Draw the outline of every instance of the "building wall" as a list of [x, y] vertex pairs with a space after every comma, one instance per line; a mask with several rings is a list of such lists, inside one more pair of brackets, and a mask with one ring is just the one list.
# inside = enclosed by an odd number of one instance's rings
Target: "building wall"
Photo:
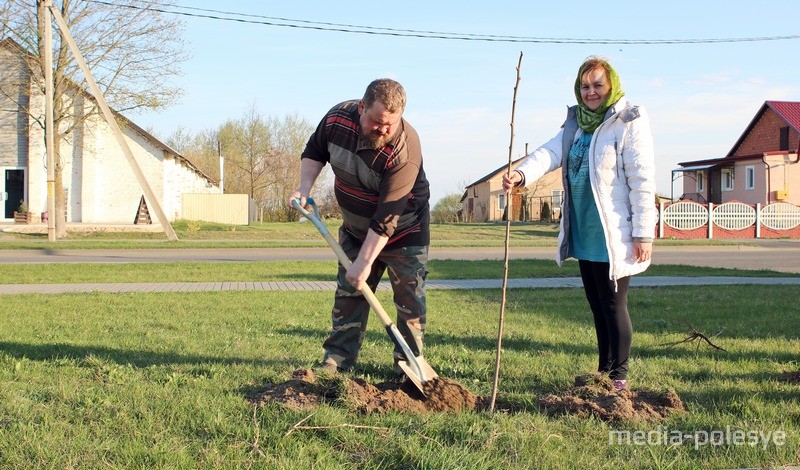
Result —
[[[798, 159], [796, 154], [781, 155], [771, 155], [758, 159], [739, 161], [734, 164], [734, 189], [730, 191], [722, 191], [722, 202], [738, 201], [753, 204], [759, 203], [763, 205], [778, 201], [776, 191], [786, 191], [788, 198], [779, 200], [800, 206], [800, 163], [793, 163]], [[746, 170], [747, 166], [753, 166], [755, 173], [755, 184], [752, 190], [746, 190]]]
[[[92, 201], [91, 208], [83, 209], [83, 222], [132, 223], [135, 219], [141, 198], [144, 194], [131, 166], [107, 123], [100, 116], [92, 117], [92, 143], [84, 146], [83, 158], [88, 162], [84, 177], [91, 176], [91, 180], [85, 180], [83, 191]], [[217, 194], [221, 192], [218, 186], [214, 185], [191, 168], [179, 157], [130, 127], [123, 127], [123, 133], [134, 157], [168, 220], [173, 221], [181, 218], [181, 193]], [[156, 223], [158, 219], [151, 201], [147, 201], [151, 219]]]
[[[46, 149], [44, 144], [45, 138], [44, 128], [32, 117], [28, 115], [28, 135], [26, 152], [28, 156], [28, 202], [30, 210], [35, 213], [47, 212], [47, 179], [48, 175]], [[30, 108], [44, 110], [44, 96], [39, 93], [30, 95]]]
[[[140, 200], [144, 193], [124, 153], [110, 127], [101, 115], [94, 115], [60, 142], [63, 184], [67, 199], [66, 217], [68, 222], [116, 224], [131, 224], [135, 220]], [[131, 150], [154, 194], [161, 204], [167, 218], [172, 221], [181, 218], [181, 193], [221, 193], [221, 190], [162, 144], [131, 126], [123, 126], [122, 131]], [[38, 213], [47, 211], [47, 171], [43, 129], [39, 123], [21, 109], [14, 113], [0, 113], [0, 160], [3, 166], [27, 166], [27, 199], [31, 212]], [[30, 107], [36, 116], [44, 115], [44, 96], [37, 91], [28, 98]], [[89, 100], [84, 93], [80, 94], [75, 106], [79, 114], [88, 110]], [[148, 200], [151, 219], [158, 222], [156, 213]], [[0, 103], [4, 111], [8, 103]], [[8, 53], [7, 49], [0, 49], [0, 53]], [[0, 60], [0, 66], [10, 62]], [[6, 69], [0, 68], [0, 73], [6, 73]]]
[[790, 154], [789, 158], [791, 162], [788, 171], [788, 181], [789, 199], [785, 202], [790, 202], [793, 204], [800, 206], [800, 154]]
[[166, 156], [164, 164], [164, 208], [165, 214], [173, 220], [185, 218], [182, 212], [182, 199], [184, 194], [223, 194], [218, 185], [211, 184], [207, 179], [202, 177], [188, 166], [186, 162], [166, 152]]
[[[462, 204], [464, 213], [467, 213], [469, 206], [469, 198], [473, 199], [473, 205], [472, 222], [502, 221], [504, 208], [499, 206], [500, 195], [505, 195], [502, 185], [502, 179], [504, 172], [500, 172], [491, 178], [479, 184], [467, 188], [468, 193]], [[561, 169], [558, 169], [542, 178], [530, 188], [529, 196], [538, 197], [550, 197], [553, 189], [562, 189]], [[519, 205], [521, 198], [515, 196], [513, 202]], [[535, 210], [538, 214], [538, 205]], [[517, 214], [517, 209], [512, 208]]]
[[473, 210], [471, 216], [471, 221], [478, 222], [485, 222], [490, 220], [488, 216], [490, 208], [489, 207], [489, 185], [485, 182], [481, 184], [473, 186], [467, 189], [468, 193], [467, 199], [465, 199], [465, 210], [469, 207], [467, 203], [469, 198], [473, 198]]
[[[787, 123], [774, 112], [770, 109], [767, 109], [759, 121], [755, 124], [738, 149], [735, 149], [734, 156], [741, 156], [783, 150], [788, 150], [780, 148], [780, 128], [786, 127]], [[796, 132], [790, 129], [789, 146], [791, 150], [797, 149], [800, 145], [800, 135]]]
[[797, 163], [798, 157], [797, 153], [787, 155], [775, 155], [767, 157], [767, 161], [769, 165], [768, 193], [769, 201], [774, 202], [778, 201], [776, 191], [784, 191], [788, 193], [788, 198], [780, 200], [783, 202], [789, 202], [796, 205], [800, 205], [800, 163]]
[[[709, 196], [709, 191], [708, 187], [709, 183], [709, 174], [708, 170], [699, 170], [692, 172], [687, 172], [682, 174], [682, 185], [683, 189], [682, 194], [678, 195], [678, 198], [683, 197], [684, 200], [689, 200], [700, 203], [707, 203]], [[699, 178], [699, 174], [702, 174], [704, 179], [704, 186], [702, 191], [697, 192], [697, 179]]]
[[[87, 134], [91, 136], [84, 144], [81, 156], [85, 160], [84, 167], [88, 170], [82, 176], [82, 191], [92, 202], [81, 210], [82, 217], [80, 221], [88, 223], [132, 223], [136, 216], [140, 200], [144, 193], [122, 149], [107, 123], [98, 116], [93, 116], [87, 128]], [[123, 128], [124, 135], [133, 155], [157, 198], [163, 201], [163, 154], [139, 137], [129, 128]], [[159, 221], [151, 209], [151, 217], [154, 222]]]
[[21, 200], [28, 201], [27, 186], [23, 181], [22, 188], [16, 188], [15, 182], [6, 188], [6, 170], [18, 177], [27, 180], [29, 159], [27, 151], [28, 141], [28, 122], [24, 113], [19, 113], [20, 109], [26, 109], [29, 104], [29, 80], [23, 64], [23, 59], [16, 53], [4, 47], [0, 47], [0, 220], [10, 219], [19, 207]]
[[[800, 206], [800, 163], [795, 163], [798, 158], [797, 154], [770, 155], [765, 157], [734, 162], [734, 186], [732, 191], [721, 191], [721, 202], [741, 201], [750, 204], [759, 203], [763, 205], [776, 201], [776, 190], [783, 190], [788, 192], [788, 198], [782, 200]], [[683, 176], [683, 191], [684, 199], [706, 204], [709, 200], [709, 173], [706, 169], [695, 172], [689, 172]], [[753, 166], [755, 173], [754, 188], [750, 190], [746, 189], [746, 170], [747, 166]], [[696, 174], [702, 171], [705, 175], [705, 182], [704, 191], [698, 194], [696, 187]]]
[[29, 88], [26, 86], [29, 82], [23, 60], [19, 55], [0, 47], [0, 167], [26, 167], [28, 163], [27, 146], [27, 120], [23, 114], [19, 112], [20, 106], [27, 107], [29, 100]]
[[[734, 163], [734, 186], [732, 191], [721, 191], [722, 198], [722, 202], [741, 201], [749, 204], [766, 203], [766, 175], [765, 166], [761, 160], [753, 160], [741, 161]], [[753, 166], [755, 175], [754, 184], [754, 188], [750, 190], [746, 189], [746, 170], [748, 166]]]

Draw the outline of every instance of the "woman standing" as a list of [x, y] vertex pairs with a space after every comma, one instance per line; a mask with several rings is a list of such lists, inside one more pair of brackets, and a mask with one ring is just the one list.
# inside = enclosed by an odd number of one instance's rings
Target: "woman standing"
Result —
[[656, 220], [653, 141], [648, 118], [644, 108], [630, 104], [625, 99], [617, 73], [607, 60], [594, 56], [586, 59], [580, 67], [575, 83], [575, 95], [579, 104], [569, 108], [567, 118], [560, 132], [552, 139], [534, 151], [509, 175], [504, 175], [504, 188], [507, 192], [514, 186], [530, 185], [549, 172], [562, 168], [564, 192], [557, 260], [559, 265], [569, 257], [578, 259], [585, 293], [593, 314], [598, 346], [598, 371], [609, 375], [616, 389], [626, 389], [632, 334], [632, 327], [627, 307], [627, 294], [631, 276], [643, 272], [650, 264]]

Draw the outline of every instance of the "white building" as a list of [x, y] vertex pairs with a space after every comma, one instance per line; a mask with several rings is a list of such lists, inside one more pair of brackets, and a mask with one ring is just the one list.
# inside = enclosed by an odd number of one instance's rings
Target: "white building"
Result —
[[[0, 222], [11, 221], [22, 200], [26, 202], [30, 211], [38, 215], [47, 210], [47, 175], [44, 130], [38, 121], [44, 122], [44, 95], [31, 79], [24, 57], [25, 51], [14, 41], [7, 39], [0, 42], [0, 197], [3, 201]], [[66, 197], [66, 222], [104, 224], [132, 224], [136, 218], [143, 192], [129, 164], [110, 127], [100, 115], [93, 115], [61, 142], [60, 154], [63, 164], [63, 184]], [[181, 198], [184, 193], [217, 194], [222, 192], [217, 184], [184, 157], [121, 115], [116, 114], [128, 144], [167, 218], [171, 221], [181, 218]], [[75, 89], [76, 107], [86, 109], [93, 99], [86, 91]], [[150, 216], [156, 221], [155, 211], [150, 210]]]

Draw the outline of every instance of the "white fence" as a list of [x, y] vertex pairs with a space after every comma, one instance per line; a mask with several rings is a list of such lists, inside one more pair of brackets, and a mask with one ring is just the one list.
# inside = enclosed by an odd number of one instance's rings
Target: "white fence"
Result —
[[739, 202], [729, 202], [716, 206], [711, 203], [705, 205], [688, 201], [682, 201], [669, 205], [659, 204], [659, 214], [658, 237], [665, 238], [665, 232], [686, 231], [696, 230], [704, 226], [708, 226], [708, 238], [714, 238], [714, 227], [732, 231], [737, 231], [755, 227], [755, 237], [761, 237], [761, 226], [777, 231], [790, 231], [800, 226], [800, 207], [787, 203], [775, 203], [762, 207], [759, 203], [754, 206]]

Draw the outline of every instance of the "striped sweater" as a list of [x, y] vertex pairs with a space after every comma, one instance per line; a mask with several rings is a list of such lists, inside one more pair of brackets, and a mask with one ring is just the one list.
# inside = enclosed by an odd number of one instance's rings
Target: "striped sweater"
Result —
[[403, 119], [393, 139], [380, 149], [369, 148], [361, 137], [358, 109], [358, 99], [337, 104], [327, 113], [309, 139], [301, 157], [325, 163], [330, 163], [335, 177], [335, 194], [343, 216], [343, 228], [358, 239], [364, 240], [369, 229], [389, 238], [387, 245], [393, 248], [408, 246], [423, 246], [429, 244], [429, 186], [422, 164], [421, 148], [418, 135], [411, 125]]

